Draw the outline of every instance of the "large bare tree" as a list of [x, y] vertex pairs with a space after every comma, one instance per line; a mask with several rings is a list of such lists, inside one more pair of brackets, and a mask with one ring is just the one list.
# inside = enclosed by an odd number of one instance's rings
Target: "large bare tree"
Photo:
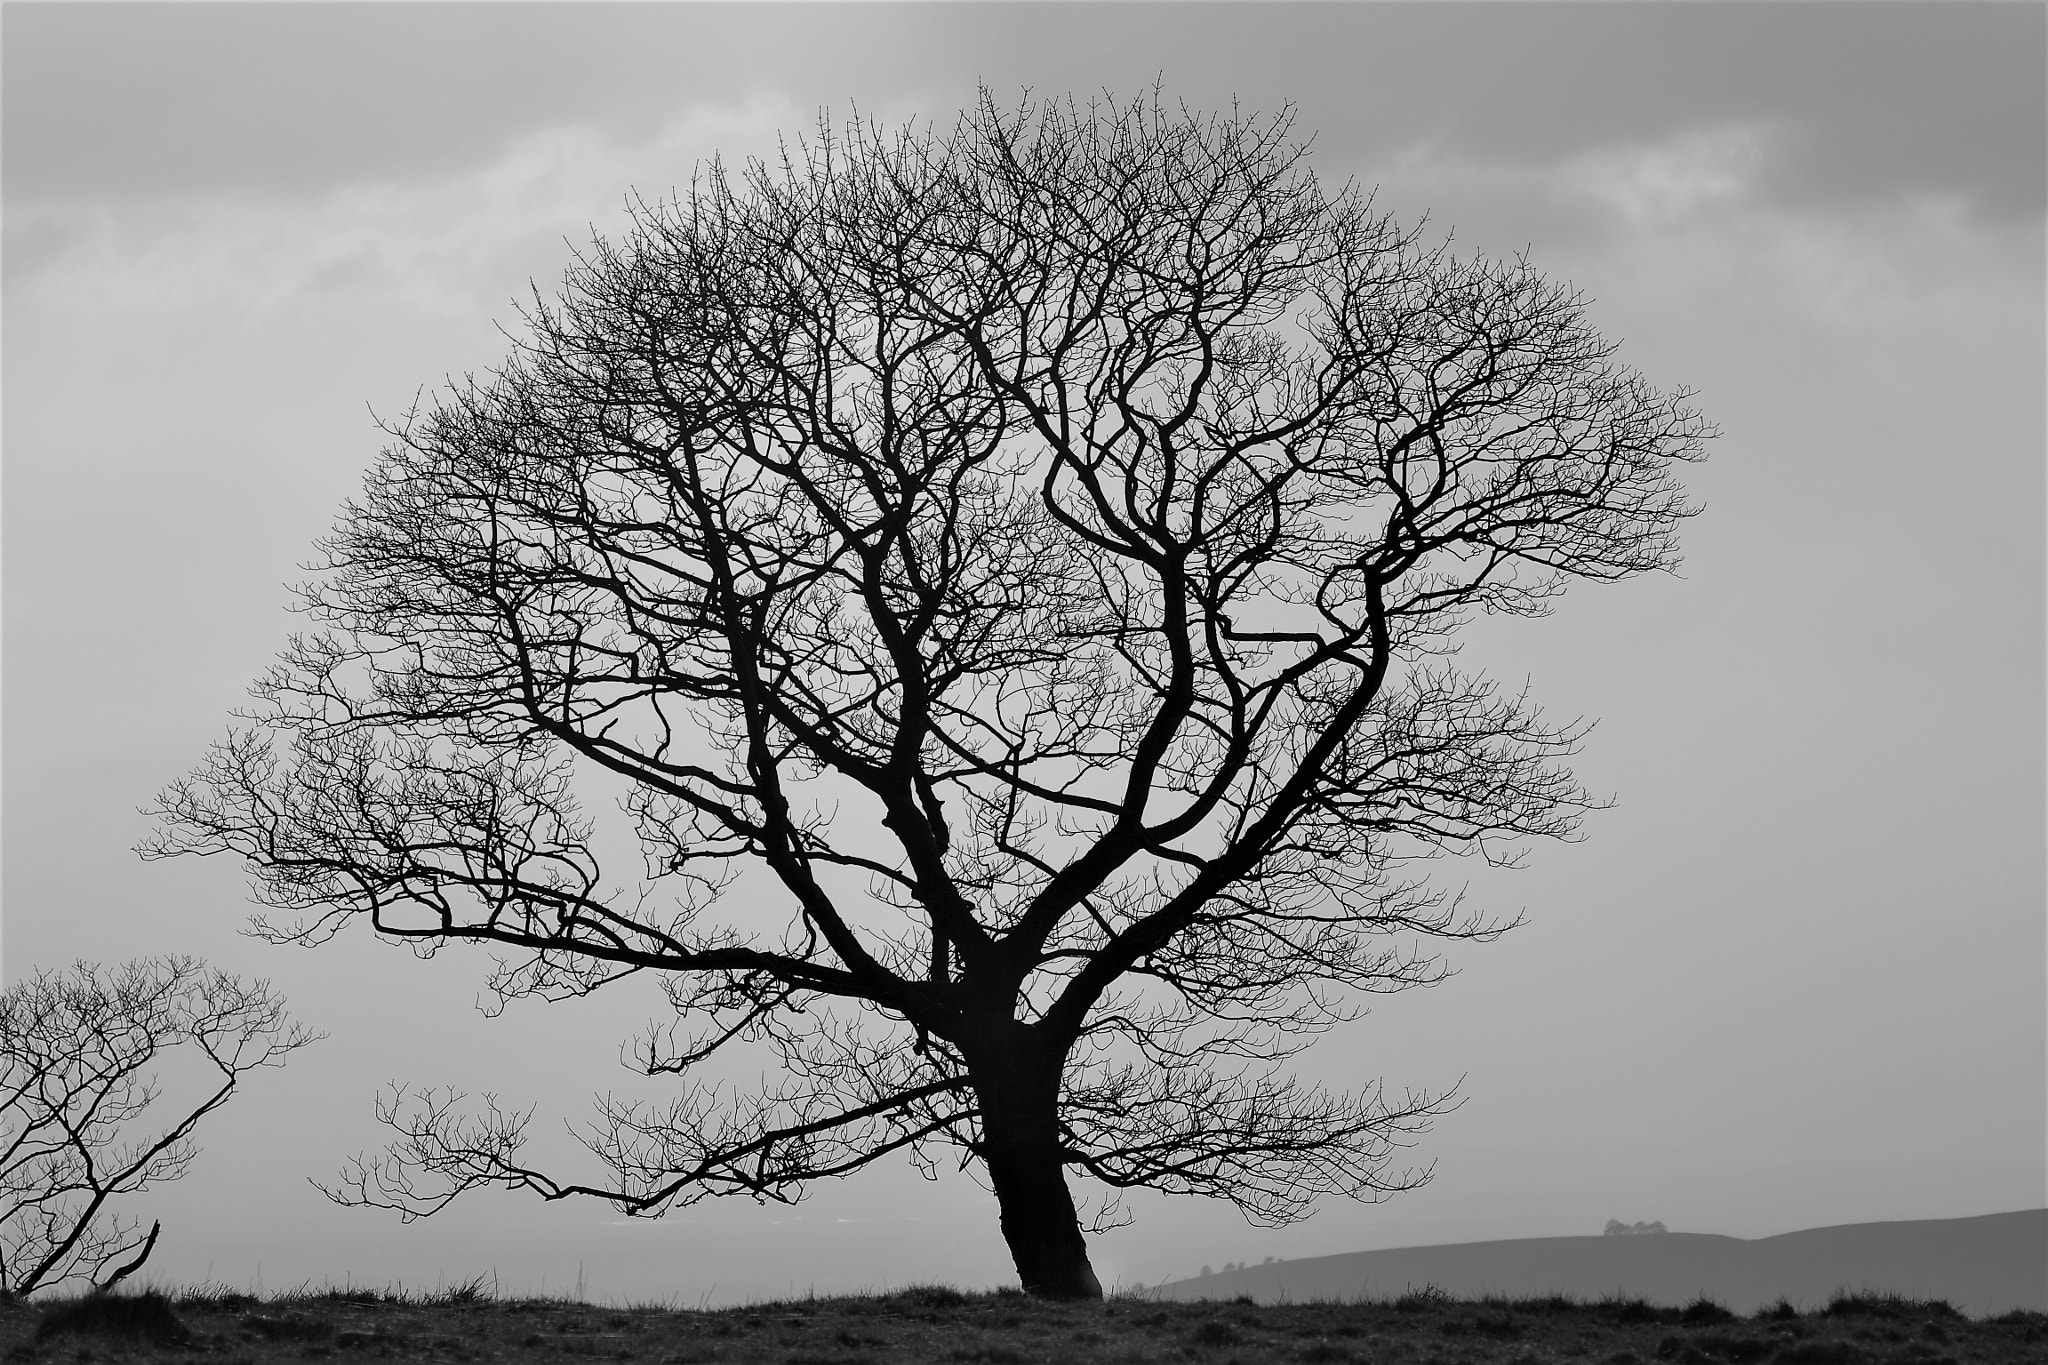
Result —
[[[1525, 838], [1566, 836], [1589, 799], [1557, 762], [1581, 736], [1457, 665], [1449, 640], [1475, 613], [1541, 614], [1565, 584], [1669, 568], [1686, 503], [1673, 475], [1711, 433], [1687, 402], [1618, 365], [1573, 291], [1530, 268], [1426, 245], [1356, 191], [1320, 187], [1288, 117], [1198, 116], [1154, 96], [1128, 103], [979, 105], [949, 132], [825, 126], [770, 165], [704, 170], [685, 195], [637, 208], [625, 239], [588, 248], [555, 301], [536, 298], [510, 359], [387, 426], [391, 442], [334, 532], [304, 604], [321, 629], [294, 641], [240, 727], [164, 798], [155, 854], [233, 852], [248, 861], [279, 938], [318, 939], [357, 915], [393, 939], [496, 944], [501, 996], [577, 994], [642, 970], [659, 974], [678, 1017], [637, 1055], [649, 1074], [691, 1072], [724, 1047], [776, 1049], [782, 1080], [741, 1098], [699, 1081], [663, 1107], [607, 1102], [585, 1139], [609, 1174], [596, 1184], [557, 1180], [521, 1156], [529, 1114], [433, 1091], [383, 1109], [400, 1137], [386, 1156], [357, 1165], [338, 1196], [424, 1214], [476, 1185], [596, 1196], [643, 1215], [718, 1193], [780, 1199], [899, 1150], [928, 1163], [948, 1144], [986, 1173], [1023, 1286], [1045, 1296], [1099, 1296], [1069, 1182], [1218, 1195], [1260, 1220], [1290, 1220], [1323, 1195], [1374, 1197], [1413, 1182], [1391, 1159], [1444, 1098], [1303, 1086], [1280, 1064], [1364, 997], [1438, 980], [1426, 941], [1498, 931], [1421, 878], [1420, 861], [1450, 850], [1509, 860]], [[601, 874], [584, 773], [609, 775], [645, 860], [624, 879]]]

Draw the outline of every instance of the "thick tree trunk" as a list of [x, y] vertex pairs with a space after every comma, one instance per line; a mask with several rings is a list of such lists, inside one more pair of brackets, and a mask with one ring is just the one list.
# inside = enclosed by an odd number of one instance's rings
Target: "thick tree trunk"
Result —
[[1102, 1299], [1102, 1288], [1090, 1262], [1074, 1204], [1064, 1176], [1057, 1124], [1058, 1068], [1054, 1066], [1049, 1083], [1038, 1077], [1024, 1082], [1013, 1070], [992, 1084], [977, 1076], [983, 1142], [981, 1152], [998, 1200], [1002, 1230], [1026, 1293], [1056, 1299]]
[[1101, 1299], [1103, 1289], [1092, 1267], [1074, 1205], [1055, 1149], [1049, 1161], [1042, 1154], [1019, 1152], [999, 1153], [992, 1142], [985, 1158], [999, 1203], [1001, 1226], [1026, 1293], [1056, 1299]]

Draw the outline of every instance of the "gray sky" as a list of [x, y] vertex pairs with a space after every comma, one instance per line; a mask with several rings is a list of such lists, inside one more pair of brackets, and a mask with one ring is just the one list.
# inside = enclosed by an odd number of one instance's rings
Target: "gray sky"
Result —
[[1105, 1279], [1158, 1281], [1209, 1264], [1434, 1241], [1597, 1232], [1612, 1217], [1749, 1237], [1861, 1219], [1961, 1216], [2048, 1203], [2048, 941], [2044, 941], [2043, 9], [2037, 5], [829, 7], [5, 6], [4, 29], [4, 970], [181, 948], [274, 981], [327, 1039], [215, 1116], [193, 1175], [161, 1194], [160, 1274], [178, 1281], [427, 1283], [495, 1270], [508, 1288], [572, 1287], [580, 1264], [594, 1294], [701, 1298], [926, 1280], [1007, 1281], [992, 1202], [970, 1184], [878, 1170], [788, 1211], [725, 1203], [630, 1227], [604, 1209], [483, 1198], [419, 1226], [328, 1206], [303, 1182], [377, 1141], [369, 1103], [384, 1080], [461, 1084], [580, 1120], [592, 1091], [629, 1085], [614, 1049], [651, 1012], [650, 992], [476, 1016], [482, 962], [451, 951], [428, 963], [355, 934], [315, 951], [265, 948], [235, 934], [247, 911], [233, 866], [137, 863], [138, 807], [193, 762], [294, 623], [284, 589], [377, 448], [368, 409], [399, 410], [420, 385], [494, 362], [527, 281], [551, 289], [574, 241], [617, 225], [626, 189], [663, 194], [706, 155], [760, 153], [829, 110], [943, 118], [975, 89], [1129, 93], [1154, 80], [1195, 105], [1297, 103], [1325, 176], [1379, 185], [1381, 204], [1492, 253], [1522, 249], [1596, 298], [1593, 317], [1658, 384], [1690, 384], [1726, 433], [1692, 483], [1709, 510], [1688, 528], [1684, 576], [1574, 592], [1553, 619], [1487, 630], [1472, 653], [1560, 714], [1602, 717], [1578, 772], [1621, 804], [1511, 878], [1471, 874], [1474, 896], [1530, 922], [1502, 942], [1456, 954], [1457, 979], [1392, 1000], [1308, 1057], [1318, 1078], [1432, 1087], [1463, 1079], [1468, 1102], [1414, 1153], [1437, 1168], [1432, 1186], [1379, 1208], [1333, 1205], [1294, 1230], [1253, 1231], [1225, 1207], [1154, 1199], [1094, 1250]]

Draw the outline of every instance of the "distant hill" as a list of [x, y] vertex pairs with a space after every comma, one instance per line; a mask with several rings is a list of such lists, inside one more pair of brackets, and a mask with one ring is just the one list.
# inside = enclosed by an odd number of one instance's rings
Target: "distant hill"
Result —
[[1494, 1294], [1516, 1297], [1562, 1292], [1589, 1299], [1611, 1294], [1679, 1305], [1704, 1295], [1745, 1314], [1784, 1298], [1803, 1308], [1822, 1307], [1837, 1290], [1887, 1292], [1946, 1301], [1965, 1313], [1979, 1317], [2019, 1308], [2048, 1312], [2048, 1209], [1967, 1218], [1865, 1223], [1813, 1229], [1753, 1240], [1678, 1232], [1645, 1235], [1557, 1237], [1400, 1248], [1278, 1262], [1161, 1285], [1150, 1295], [1172, 1299], [1253, 1297], [1261, 1302], [1392, 1297], [1430, 1285], [1460, 1298]]

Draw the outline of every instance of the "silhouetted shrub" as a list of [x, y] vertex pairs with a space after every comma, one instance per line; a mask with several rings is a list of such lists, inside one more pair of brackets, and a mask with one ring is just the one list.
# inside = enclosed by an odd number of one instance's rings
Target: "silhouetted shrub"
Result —
[[1703, 1296], [1684, 1308], [1679, 1317], [1679, 1321], [1686, 1326], [1702, 1326], [1728, 1322], [1734, 1320], [1736, 1315], [1724, 1306]]
[[40, 1344], [65, 1335], [87, 1335], [116, 1340], [142, 1341], [159, 1346], [187, 1346], [193, 1339], [164, 1296], [154, 1291], [138, 1295], [95, 1294], [48, 1307], [38, 1323], [34, 1341]]

